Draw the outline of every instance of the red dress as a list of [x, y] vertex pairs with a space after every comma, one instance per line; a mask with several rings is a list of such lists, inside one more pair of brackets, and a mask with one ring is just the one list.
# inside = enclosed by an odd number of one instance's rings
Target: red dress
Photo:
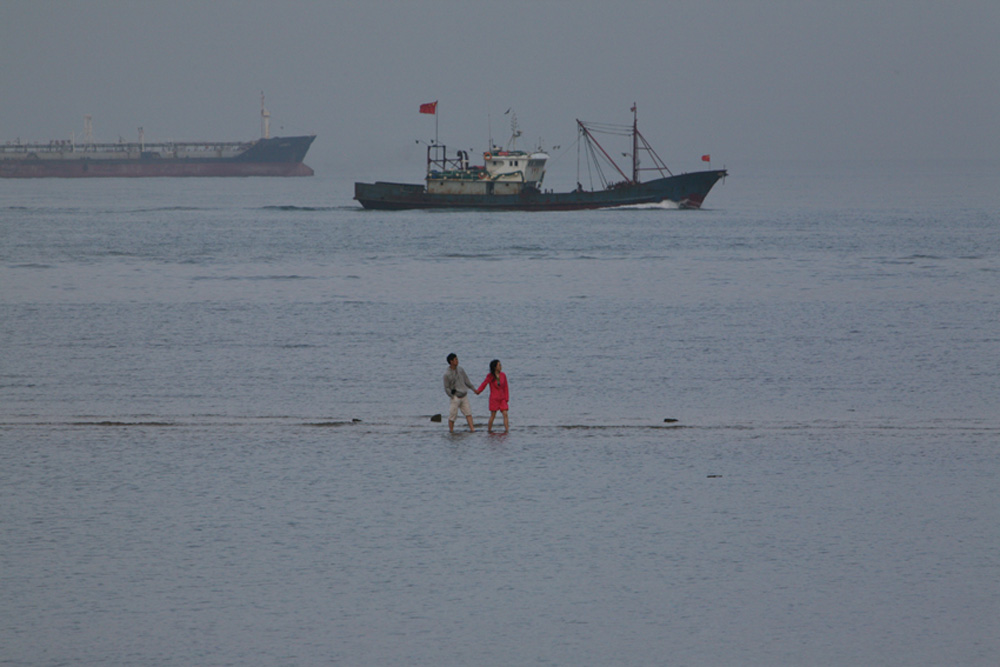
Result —
[[489, 407], [489, 411], [504, 411], [508, 410], [509, 391], [507, 380], [505, 373], [501, 372], [498, 379], [494, 377], [492, 373], [489, 373], [477, 390], [480, 393], [488, 384], [490, 388]]

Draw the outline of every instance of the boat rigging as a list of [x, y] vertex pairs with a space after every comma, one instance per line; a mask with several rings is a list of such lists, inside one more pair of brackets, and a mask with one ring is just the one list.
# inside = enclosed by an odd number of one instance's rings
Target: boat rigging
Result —
[[[577, 119], [578, 133], [582, 141], [578, 141], [578, 182], [580, 167], [580, 150], [584, 151], [588, 161], [588, 168], [592, 167], [597, 174], [603, 189], [640, 184], [640, 171], [657, 171], [661, 179], [674, 175], [639, 130], [637, 120], [637, 107], [634, 103], [631, 109], [634, 118], [631, 126], [627, 125], [593, 122], [585, 122]], [[609, 135], [629, 138], [631, 142], [631, 152], [621, 154], [625, 157], [631, 157], [631, 175], [628, 175], [596, 138], [595, 134]], [[603, 166], [609, 166], [621, 176], [622, 180], [613, 181], [605, 175]], [[644, 152], [648, 155], [653, 166], [649, 167], [641, 167], [640, 152]]]

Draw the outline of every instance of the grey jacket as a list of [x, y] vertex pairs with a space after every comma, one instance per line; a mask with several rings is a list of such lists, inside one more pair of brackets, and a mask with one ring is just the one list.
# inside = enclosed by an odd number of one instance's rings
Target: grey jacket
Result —
[[450, 397], [455, 396], [460, 398], [466, 396], [467, 392], [467, 388], [475, 390], [477, 388], [471, 382], [463, 369], [459, 366], [453, 370], [450, 368], [445, 372], [443, 380], [445, 393]]

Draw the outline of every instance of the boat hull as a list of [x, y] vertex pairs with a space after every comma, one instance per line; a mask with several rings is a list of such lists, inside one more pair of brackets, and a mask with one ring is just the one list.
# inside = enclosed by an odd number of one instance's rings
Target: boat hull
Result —
[[682, 208], [700, 208], [709, 192], [716, 182], [728, 174], [724, 169], [675, 175], [638, 184], [630, 184], [599, 191], [577, 191], [561, 193], [553, 193], [527, 188], [517, 195], [470, 195], [428, 193], [423, 185], [379, 182], [373, 183], [355, 183], [355, 198], [364, 208], [380, 210], [451, 208], [516, 210], [577, 210], [614, 207], [641, 204], [651, 204], [670, 201]]
[[29, 145], [20, 153], [12, 154], [8, 152], [0, 161], [0, 177], [5, 178], [194, 177], [287, 176], [313, 176], [313, 170], [302, 162], [315, 136], [281, 137], [258, 140], [237, 155], [226, 157], [172, 157], [162, 152], [146, 150], [133, 157], [123, 150], [119, 153], [83, 150], [62, 152], [51, 150], [33, 151]]

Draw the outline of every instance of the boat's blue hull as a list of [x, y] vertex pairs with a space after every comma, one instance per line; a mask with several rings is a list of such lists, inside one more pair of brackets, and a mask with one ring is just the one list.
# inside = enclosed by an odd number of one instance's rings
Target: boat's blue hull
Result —
[[0, 154], [0, 178], [29, 178], [160, 177], [269, 176], [311, 176], [315, 172], [302, 161], [316, 136], [305, 136], [264, 138], [246, 144], [246, 148], [234, 155], [225, 157], [212, 156], [215, 147], [235, 146], [238, 142], [200, 143], [187, 143], [178, 145], [202, 147], [205, 157], [179, 157], [172, 155], [167, 144], [151, 144], [140, 148], [140, 144], [122, 144], [95, 148], [84, 145], [70, 150], [59, 145], [8, 145]]

